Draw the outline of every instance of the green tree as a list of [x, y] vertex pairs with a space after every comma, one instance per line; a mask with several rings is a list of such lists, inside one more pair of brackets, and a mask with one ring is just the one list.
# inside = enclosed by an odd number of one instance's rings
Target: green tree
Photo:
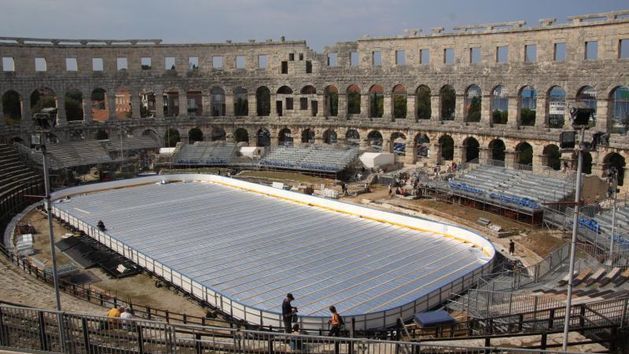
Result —
[[480, 113], [481, 105], [481, 99], [478, 97], [473, 97], [471, 101], [470, 106], [468, 111], [468, 115], [467, 120], [470, 122], [480, 122], [481, 116], [481, 111]]
[[394, 104], [393, 110], [394, 108], [394, 118], [406, 118], [407, 110], [407, 99], [405, 95], [394, 95], [393, 106]]
[[337, 116], [338, 114], [338, 93], [336, 92], [330, 92], [328, 94], [329, 112], [330, 116]]
[[492, 113], [492, 120], [493, 124], [506, 124], [508, 120], [508, 112], [506, 111], [494, 110]]
[[524, 126], [531, 126], [535, 124], [536, 112], [528, 108], [522, 108], [520, 114], [520, 124]]
[[442, 120], [454, 120], [455, 104], [456, 97], [454, 89], [448, 86], [444, 87], [441, 91], [441, 116]]
[[348, 114], [360, 114], [361, 109], [360, 108], [361, 95], [357, 92], [350, 92], [347, 94], [348, 104]]

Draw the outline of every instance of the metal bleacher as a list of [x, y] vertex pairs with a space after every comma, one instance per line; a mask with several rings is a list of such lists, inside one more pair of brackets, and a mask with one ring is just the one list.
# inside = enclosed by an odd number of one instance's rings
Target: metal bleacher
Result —
[[[54, 170], [78, 166], [91, 165], [114, 162], [100, 141], [94, 140], [87, 140], [75, 142], [67, 142], [59, 144], [46, 144], [48, 157], [51, 167]], [[20, 148], [24, 153], [29, 154], [34, 161], [41, 164], [41, 152], [33, 151], [25, 147]]]
[[282, 147], [273, 148], [260, 162], [260, 166], [273, 168], [334, 173], [342, 171], [358, 157], [358, 151], [356, 148], [342, 149], [336, 149], [318, 146], [298, 147]]
[[230, 163], [236, 154], [237, 145], [233, 143], [219, 142], [196, 142], [193, 144], [183, 144], [178, 147], [173, 160], [175, 165], [183, 166], [190, 165], [223, 166], [230, 164]]
[[542, 202], [550, 202], [563, 200], [573, 193], [574, 187], [572, 180], [539, 175], [529, 171], [508, 169], [503, 167], [489, 166], [480, 166], [450, 180], [448, 184], [451, 191], [458, 194], [466, 195], [500, 204], [506, 204], [512, 207], [529, 211], [540, 210]]

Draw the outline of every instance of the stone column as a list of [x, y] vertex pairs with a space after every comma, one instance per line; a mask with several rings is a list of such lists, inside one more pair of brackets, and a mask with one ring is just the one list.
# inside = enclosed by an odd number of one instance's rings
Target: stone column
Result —
[[416, 146], [414, 140], [407, 140], [406, 145], [406, 152], [404, 158], [404, 163], [410, 165], [415, 164], [416, 162]]
[[482, 165], [487, 165], [491, 159], [491, 151], [489, 148], [481, 147], [479, 149], [479, 163]]
[[370, 116], [369, 107], [369, 94], [365, 94], [361, 93], [360, 102], [360, 115], [358, 115], [362, 118], [366, 118]]
[[609, 108], [609, 103], [608, 99], [604, 98], [598, 98], [596, 106], [596, 130], [606, 132], [610, 130], [612, 122], [610, 121], [608, 112]]
[[441, 147], [439, 143], [437, 142], [432, 142], [429, 149], [429, 154], [428, 158], [431, 164], [435, 165], [441, 162], [442, 161], [441, 154]]
[[163, 119], [164, 117], [164, 106], [163, 93], [161, 92], [155, 92], [155, 102], [156, 118]]
[[431, 98], [431, 120], [434, 121], [440, 121], [441, 119], [441, 115], [440, 104], [441, 100], [439, 95], [432, 95]]
[[511, 150], [505, 150], [505, 167], [515, 169], [516, 161], [516, 157], [517, 155], [515, 151]]
[[514, 128], [519, 126], [519, 108], [518, 97], [516, 96], [509, 96], [508, 101], [508, 119], [507, 126]]
[[210, 95], [209, 91], [202, 91], [202, 98], [201, 102], [202, 108], [202, 116], [210, 116], [211, 114], [211, 110]]
[[[318, 118], [325, 118], [327, 115], [325, 111], [325, 99], [324, 95], [318, 95], [316, 96], [317, 108], [317, 113], [315, 116]], [[310, 106], [311, 111], [313, 102], [311, 99]]]
[[338, 96], [338, 109], [337, 118], [341, 120], [345, 120], [348, 118], [347, 109], [347, 98], [346, 94], [342, 93], [344, 94], [339, 93]]
[[116, 120], [116, 103], [115, 90], [111, 89], [107, 91], [107, 104], [109, 116], [108, 120], [112, 121]]
[[466, 120], [465, 113], [466, 115], [465, 108], [465, 95], [459, 94], [457, 94], [455, 100], [455, 115], [454, 120], [457, 122], [463, 122]]
[[391, 95], [387, 93], [388, 94], [384, 94], [383, 101], [383, 119], [386, 121], [390, 121], [394, 120], [393, 110], [392, 97]]
[[392, 151], [392, 147], [391, 140], [386, 138], [383, 139], [383, 144], [382, 148], [383, 152], [386, 152], [391, 153]]
[[30, 95], [27, 94], [20, 97], [22, 98], [21, 103], [22, 104], [21, 109], [22, 118], [20, 123], [22, 127], [28, 128], [33, 126], [32, 118], [31, 107]]
[[366, 150], [370, 149], [370, 145], [369, 140], [365, 137], [360, 139], [360, 144], [359, 149], [362, 150]]
[[624, 171], [623, 186], [618, 187], [620, 188], [620, 189], [625, 191], [625, 192], [629, 191], [629, 168], [625, 166]]
[[453, 161], [459, 164], [462, 162], [463, 162], [463, 157], [465, 154], [465, 146], [461, 146], [455, 145], [453, 148]]
[[5, 125], [4, 108], [2, 104], [2, 100], [0, 98], [0, 127], [3, 127]]
[[188, 115], [187, 98], [186, 92], [180, 92], [178, 97], [178, 101], [179, 107], [178, 106], [179, 112], [178, 116], [186, 116]]
[[545, 95], [540, 95], [542, 96], [537, 96], [536, 105], [536, 113], [535, 126], [539, 128], [544, 128], [548, 127], [548, 120], [547, 103], [547, 99]]
[[67, 125], [67, 120], [65, 106], [65, 92], [60, 92], [58, 96], [57, 97], [57, 126], [63, 126]]
[[141, 102], [139, 93], [130, 91], [131, 99], [132, 118], [135, 119], [139, 119], [141, 116]]
[[538, 173], [543, 171], [544, 169], [544, 157], [543, 155], [539, 155], [534, 153], [533, 155], [532, 162], [532, 166], [533, 172], [534, 172]]
[[489, 95], [485, 95], [487, 96], [482, 96], [481, 103], [481, 125], [486, 127], [490, 125], [492, 120], [491, 101], [491, 96]]
[[83, 108], [84, 116], [84, 123], [89, 125], [92, 121], [92, 104], [91, 95], [87, 95], [86, 97], [84, 94], [84, 99], [82, 104]]
[[233, 117], [234, 115], [234, 98], [233, 94], [226, 94], [225, 97], [225, 115], [229, 117]]
[[411, 122], [415, 122], [416, 120], [416, 114], [415, 109], [416, 111], [415, 100], [415, 95], [407, 95], [407, 102], [406, 119]]
[[251, 94], [249, 95], [248, 96], [248, 116], [252, 117], [256, 117], [257, 115], [257, 111], [256, 96], [255, 94]]

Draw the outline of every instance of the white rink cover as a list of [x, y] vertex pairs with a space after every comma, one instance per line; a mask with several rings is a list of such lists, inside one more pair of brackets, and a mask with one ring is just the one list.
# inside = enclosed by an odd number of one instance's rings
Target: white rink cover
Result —
[[[72, 188], [55, 193], [54, 213], [102, 243], [188, 292], [233, 316], [256, 324], [280, 326], [281, 301], [287, 292], [294, 293], [302, 325], [310, 329], [326, 328], [330, 305], [335, 305], [346, 319], [355, 318], [357, 328], [378, 328], [393, 325], [398, 318], [408, 319], [415, 313], [435, 306], [471, 285], [481, 273], [486, 272], [494, 255], [492, 244], [470, 231], [453, 226], [286, 191], [214, 175], [155, 176]], [[95, 228], [100, 219], [108, 229], [103, 233]], [[155, 183], [162, 180], [171, 180], [168, 184]]]

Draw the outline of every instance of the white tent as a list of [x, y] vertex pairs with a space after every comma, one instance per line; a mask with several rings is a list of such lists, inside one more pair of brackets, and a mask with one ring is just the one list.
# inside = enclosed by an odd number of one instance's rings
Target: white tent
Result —
[[262, 148], [260, 147], [252, 147], [244, 146], [240, 148], [240, 152], [244, 157], [248, 157], [253, 159], [258, 158], [260, 158], [262, 153]]
[[375, 168], [387, 165], [394, 164], [394, 154], [390, 153], [380, 153], [364, 152], [359, 158], [365, 167], [370, 168]]

